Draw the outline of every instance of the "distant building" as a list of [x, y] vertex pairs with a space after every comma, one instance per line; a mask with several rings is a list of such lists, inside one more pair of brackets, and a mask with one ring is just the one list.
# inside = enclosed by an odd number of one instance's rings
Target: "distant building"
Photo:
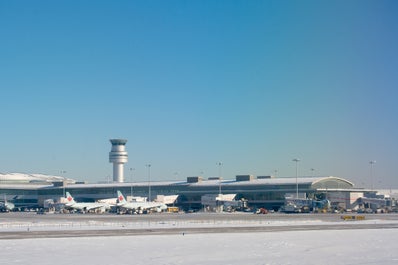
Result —
[[[235, 200], [245, 199], [249, 207], [258, 208], [262, 207], [264, 208], [278, 210], [284, 203], [286, 194], [295, 194], [296, 190], [296, 178], [255, 178], [250, 175], [242, 175], [233, 180], [205, 180], [201, 177], [190, 177], [185, 181], [171, 181], [151, 182], [152, 199], [158, 196], [179, 195], [175, 205], [183, 209], [194, 209], [198, 210], [202, 208], [202, 204], [201, 200], [202, 196], [210, 194], [219, 194], [219, 190], [221, 185], [222, 194], [236, 194]], [[56, 201], [68, 190], [73, 195], [77, 201], [86, 202], [116, 197], [116, 191], [119, 190], [123, 193], [128, 194], [132, 193], [135, 196], [148, 197], [148, 182], [128, 183], [79, 184], [74, 184], [63, 182], [60, 183], [57, 178], [54, 185], [52, 184], [53, 176], [49, 176], [48, 181], [44, 181], [36, 184], [29, 183], [19, 184], [16, 183], [0, 184], [0, 194], [6, 194], [8, 199], [14, 198], [16, 206], [21, 205], [26, 205], [34, 207], [43, 206], [44, 202], [49, 199]], [[337, 194], [340, 200], [338, 203], [346, 203], [352, 202], [352, 198], [351, 193], [358, 195], [362, 190], [354, 188], [354, 184], [349, 181], [338, 177], [329, 176], [327, 177], [299, 177], [297, 183], [300, 194], [304, 194], [308, 198], [318, 198], [320, 199], [328, 197], [333, 198], [332, 194]], [[343, 202], [340, 198], [346, 198]]]

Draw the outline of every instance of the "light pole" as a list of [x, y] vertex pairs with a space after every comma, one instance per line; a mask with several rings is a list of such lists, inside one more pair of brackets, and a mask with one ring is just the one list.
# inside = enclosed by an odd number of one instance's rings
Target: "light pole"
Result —
[[150, 172], [151, 164], [147, 164], [146, 166], [148, 169], [148, 199], [150, 203], [151, 200], [151, 176]]
[[131, 178], [131, 184], [130, 189], [131, 187], [131, 198], [133, 195], [133, 170], [135, 170], [135, 168], [130, 168]]
[[314, 173], [315, 169], [313, 168], [309, 169], [311, 170], [311, 177], [314, 177]]
[[293, 159], [292, 161], [296, 163], [296, 199], [298, 199], [298, 162], [301, 160], [297, 158]]
[[66, 180], [64, 176], [62, 175], [66, 173], [66, 172], [65, 170], [61, 170], [60, 172], [62, 179], [63, 195], [64, 199], [66, 197], [65, 190]]
[[371, 180], [370, 178], [371, 182], [371, 190], [373, 190], [373, 165], [377, 162], [375, 161], [371, 161], [369, 162], [370, 166], [370, 176]]
[[217, 162], [216, 165], [218, 165], [219, 172], [218, 176], [219, 174], [219, 193], [221, 196], [221, 183], [222, 171], [222, 167], [223, 163], [221, 162]]

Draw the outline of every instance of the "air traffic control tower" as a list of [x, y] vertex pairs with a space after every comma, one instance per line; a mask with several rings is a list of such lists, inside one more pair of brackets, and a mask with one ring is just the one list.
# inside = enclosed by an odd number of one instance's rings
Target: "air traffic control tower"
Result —
[[127, 140], [123, 139], [110, 139], [112, 146], [111, 152], [109, 154], [109, 162], [114, 164], [113, 165], [113, 181], [116, 182], [124, 182], [124, 164], [128, 162], [128, 154], [125, 150], [125, 146], [127, 142]]

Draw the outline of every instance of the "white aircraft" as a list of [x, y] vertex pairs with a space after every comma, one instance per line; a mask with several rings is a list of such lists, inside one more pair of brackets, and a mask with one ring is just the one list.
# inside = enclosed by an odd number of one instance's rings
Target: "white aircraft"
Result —
[[4, 202], [0, 202], [0, 212], [7, 212], [12, 211], [15, 207], [16, 206], [12, 203], [7, 201], [6, 197], [4, 195]]
[[110, 205], [106, 203], [99, 203], [95, 202], [91, 203], [91, 202], [86, 203], [82, 203], [76, 202], [69, 192], [66, 192], [66, 198], [67, 202], [65, 205], [66, 208], [78, 210], [84, 213], [87, 212], [94, 210], [102, 213], [110, 209]]
[[[0, 204], [0, 212], [9, 212], [13, 210], [14, 210], [15, 206], [16, 205], [11, 202], [7, 201], [7, 197], [8, 196], [4, 195], [4, 201], [1, 201]], [[16, 196], [12, 199], [14, 200], [19, 196]]]
[[117, 193], [118, 197], [118, 201], [117, 206], [120, 208], [133, 212], [138, 212], [146, 210], [154, 209], [158, 212], [160, 212], [167, 209], [167, 207], [164, 203], [154, 202], [127, 202], [125, 198], [122, 193], [118, 190]]

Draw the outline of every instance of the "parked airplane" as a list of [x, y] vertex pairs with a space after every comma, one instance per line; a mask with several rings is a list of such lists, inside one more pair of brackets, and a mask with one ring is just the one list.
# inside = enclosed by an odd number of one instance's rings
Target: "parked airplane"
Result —
[[99, 203], [95, 202], [91, 203], [92, 202], [82, 203], [76, 202], [69, 192], [66, 192], [66, 198], [67, 202], [65, 205], [66, 208], [77, 210], [83, 212], [83, 213], [88, 212], [93, 210], [101, 212], [105, 212], [105, 211], [110, 209], [110, 205], [106, 203]]
[[0, 212], [8, 212], [14, 210], [15, 206], [13, 203], [7, 201], [6, 197], [4, 195], [4, 201], [2, 202], [0, 202]]
[[127, 202], [125, 198], [122, 193], [118, 190], [117, 193], [118, 197], [118, 201], [117, 206], [120, 208], [133, 212], [137, 212], [154, 209], [159, 212], [160, 212], [167, 209], [167, 207], [164, 203], [154, 202]]

